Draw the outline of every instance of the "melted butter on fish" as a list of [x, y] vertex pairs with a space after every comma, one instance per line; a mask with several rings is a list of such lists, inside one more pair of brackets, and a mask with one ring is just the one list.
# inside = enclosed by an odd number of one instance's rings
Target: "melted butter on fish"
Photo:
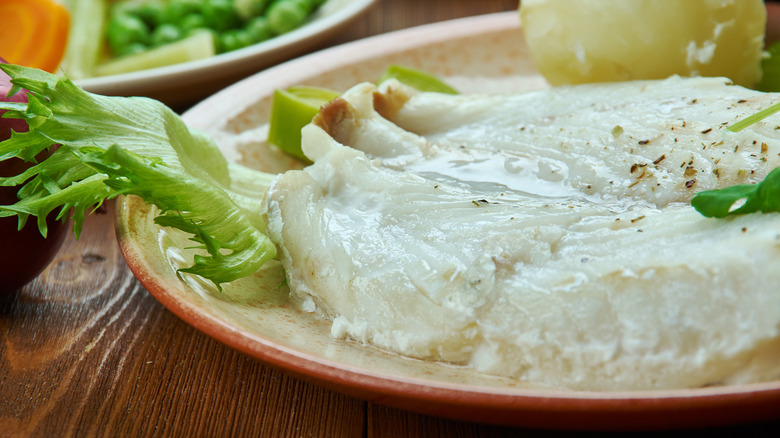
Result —
[[482, 371], [555, 387], [596, 390], [678, 388], [780, 378], [780, 270], [774, 268], [780, 258], [780, 215], [756, 214], [725, 220], [704, 219], [686, 203], [696, 191], [759, 180], [778, 163], [779, 144], [774, 126], [766, 122], [738, 134], [724, 133], [723, 127], [774, 102], [778, 97], [723, 84], [721, 79], [671, 79], [666, 81], [582, 86], [503, 96], [448, 96], [413, 92], [395, 82], [377, 91], [372, 85], [358, 85], [325, 109], [304, 131], [304, 151], [316, 164], [278, 177], [266, 198], [269, 235], [277, 243], [291, 290], [305, 308], [333, 319], [332, 333], [415, 357], [468, 365]]

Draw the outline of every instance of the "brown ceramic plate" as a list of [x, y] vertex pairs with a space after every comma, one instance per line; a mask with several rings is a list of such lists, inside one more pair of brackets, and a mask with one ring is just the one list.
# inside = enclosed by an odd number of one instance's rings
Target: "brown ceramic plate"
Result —
[[[229, 284], [221, 294], [196, 278], [178, 278], [174, 268], [188, 264], [187, 255], [177, 248], [187, 246], [182, 236], [160, 229], [153, 224], [154, 212], [137, 198], [129, 197], [118, 202], [118, 232], [121, 246], [130, 267], [150, 293], [174, 313], [204, 333], [251, 356], [332, 389], [378, 403], [409, 410], [465, 420], [539, 428], [614, 429], [639, 429], [712, 426], [780, 417], [780, 382], [693, 389], [632, 392], [576, 392], [536, 388], [516, 381], [483, 375], [466, 368], [410, 359], [351, 342], [331, 338], [328, 323], [298, 309], [288, 301], [286, 290], [278, 288], [283, 276], [278, 264], [271, 263], [252, 277]], [[272, 90], [302, 83], [343, 90], [361, 81], [374, 81], [389, 63], [402, 63], [446, 77], [457, 86], [523, 89], [546, 86], [529, 60], [516, 13], [509, 12], [440, 23], [383, 35], [305, 56], [249, 78], [209, 98], [184, 115], [186, 122], [212, 135], [230, 160], [274, 173], [300, 165], [270, 148], [263, 142]]]

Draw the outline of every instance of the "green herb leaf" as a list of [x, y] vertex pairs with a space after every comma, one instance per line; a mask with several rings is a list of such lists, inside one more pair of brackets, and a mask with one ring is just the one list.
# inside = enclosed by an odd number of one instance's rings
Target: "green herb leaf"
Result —
[[723, 218], [729, 215], [735, 215], [759, 212], [780, 212], [780, 168], [776, 168], [768, 174], [766, 178], [759, 184], [736, 185], [722, 189], [698, 192], [691, 201], [692, 206], [703, 215], [707, 217]]
[[761, 62], [761, 67], [762, 77], [756, 87], [758, 90], [766, 92], [780, 92], [780, 42], [777, 42], [770, 45], [765, 51], [765, 55]]
[[780, 111], [780, 103], [777, 103], [767, 108], [749, 116], [730, 126], [726, 129], [732, 132], [738, 132], [744, 129], [749, 126], [759, 122], [764, 119]]

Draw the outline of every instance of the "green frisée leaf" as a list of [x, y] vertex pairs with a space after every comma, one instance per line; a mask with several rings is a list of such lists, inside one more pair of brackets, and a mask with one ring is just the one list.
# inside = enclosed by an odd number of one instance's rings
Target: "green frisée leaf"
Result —
[[250, 275], [264, 263], [275, 256], [275, 247], [263, 233], [265, 229], [256, 227], [263, 221], [255, 223], [236, 204], [225, 190], [200, 178], [172, 170], [158, 160], [138, 156], [115, 145], [102, 152], [94, 152], [87, 155], [83, 161], [109, 177], [103, 182], [113, 191], [113, 195], [132, 194], [153, 202], [163, 213], [154, 219], [157, 224], [182, 230], [193, 235], [191, 239], [208, 252], [208, 257], [196, 255], [193, 266], [179, 271], [195, 274], [211, 280], [217, 285]]
[[717, 190], [702, 191], [696, 194], [691, 202], [692, 206], [704, 216], [709, 217], [721, 218], [731, 215], [747, 214], [757, 212], [780, 212], [780, 168], [776, 168], [768, 174], [764, 180], [758, 184], [751, 184], [737, 185]]
[[[36, 155], [54, 145], [59, 147], [50, 156], [18, 175], [0, 178], [0, 186], [20, 186], [17, 204], [0, 206], [0, 216], [18, 216], [21, 225], [31, 216], [37, 216], [40, 233], [47, 234], [45, 217], [54, 210], [62, 220], [73, 211], [74, 232], [79, 233], [85, 216], [94, 206], [121, 194], [135, 194], [160, 208], [159, 224], [179, 229], [193, 235], [192, 239], [209, 255], [196, 255], [193, 267], [180, 270], [203, 276], [218, 285], [252, 274], [266, 261], [276, 256], [275, 247], [266, 236], [259, 205], [272, 176], [252, 170], [229, 165], [213, 141], [203, 133], [188, 127], [179, 116], [160, 102], [145, 98], [106, 97], [85, 92], [69, 80], [42, 71], [14, 65], [0, 65], [1, 69], [11, 76], [14, 87], [27, 89], [29, 104], [0, 102], [0, 110], [8, 110], [3, 116], [26, 120], [29, 132], [14, 132], [9, 139], [0, 143], [0, 161], [14, 157], [33, 162]], [[231, 172], [239, 175], [234, 182]]]

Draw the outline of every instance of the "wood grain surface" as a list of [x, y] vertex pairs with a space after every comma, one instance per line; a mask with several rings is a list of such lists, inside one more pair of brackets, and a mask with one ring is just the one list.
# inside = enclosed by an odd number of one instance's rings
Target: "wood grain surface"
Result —
[[[89, 217], [80, 240], [69, 237], [51, 265], [36, 280], [14, 294], [0, 297], [0, 437], [128, 436], [209, 437], [279, 436], [288, 437], [404, 437], [601, 436], [605, 434], [537, 431], [483, 425], [425, 416], [357, 400], [292, 377], [222, 345], [185, 324], [156, 301], [132, 276], [119, 252], [114, 233], [111, 204], [101, 213]], [[381, 1], [354, 26], [329, 44], [335, 44], [410, 26], [460, 17], [516, 9], [517, 1], [389, 0]], [[780, 421], [708, 430], [671, 432], [666, 435], [777, 436]]]

